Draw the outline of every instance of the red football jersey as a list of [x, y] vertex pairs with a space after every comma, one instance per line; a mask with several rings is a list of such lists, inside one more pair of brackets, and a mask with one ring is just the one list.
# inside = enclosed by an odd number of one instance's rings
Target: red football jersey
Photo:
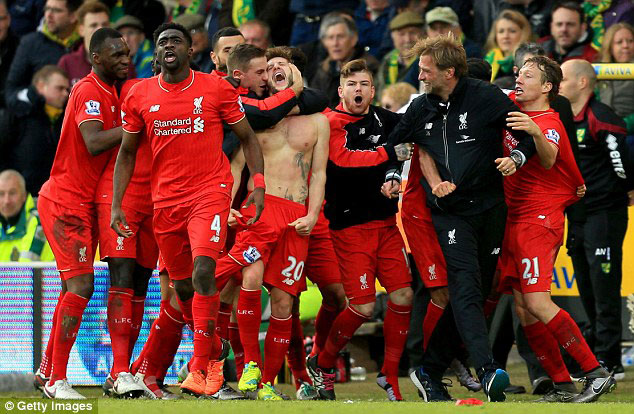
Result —
[[[122, 206], [138, 211], [142, 213], [151, 214], [153, 207], [151, 196], [151, 191], [150, 182], [152, 158], [151, 149], [144, 133], [140, 138], [137, 152], [134, 172], [127, 188], [122, 202]], [[95, 198], [95, 203], [106, 204], [111, 204], [112, 202], [114, 168], [120, 145], [118, 146], [112, 152], [108, 163], [99, 181]], [[142, 78], [127, 80], [121, 88], [120, 98], [120, 102], [124, 101], [133, 85], [143, 80]]]
[[421, 180], [423, 176], [420, 166], [418, 156], [418, 145], [415, 145], [413, 155], [411, 159], [406, 187], [403, 194], [402, 201], [401, 214], [405, 217], [417, 219], [422, 219], [426, 221], [431, 221], [431, 213], [426, 204], [427, 200], [426, 194], [421, 184]]
[[167, 207], [212, 193], [221, 191], [230, 194], [233, 180], [228, 160], [222, 151], [223, 132], [222, 121], [233, 124], [244, 119], [244, 111], [237, 91], [229, 82], [214, 75], [191, 71], [189, 77], [176, 85], [164, 82], [162, 75], [144, 80], [133, 86], [123, 105], [122, 114], [124, 130], [131, 133], [145, 132], [152, 151], [152, 167], [151, 178], [152, 196], [155, 208]]
[[120, 105], [116, 89], [102, 81], [95, 73], [91, 73], [76, 83], [71, 92], [64, 116], [61, 134], [49, 180], [42, 187], [40, 195], [66, 207], [78, 209], [81, 205], [93, 205], [99, 179], [113, 151], [110, 150], [96, 156], [89, 153], [79, 128], [82, 123], [89, 121], [97, 121], [102, 123], [104, 130], [115, 128], [121, 125], [120, 112]]
[[[537, 123], [545, 137], [559, 148], [555, 164], [548, 170], [540, 166], [538, 154], [533, 155], [515, 174], [504, 179], [505, 196], [508, 207], [508, 220], [512, 222], [521, 222], [537, 224], [549, 227], [555, 227], [562, 226], [564, 222], [564, 208], [580, 199], [576, 195], [576, 189], [584, 183], [582, 176], [576, 164], [566, 132], [557, 113], [553, 109], [545, 111], [523, 111]], [[506, 129], [504, 133], [503, 150], [506, 157], [515, 148], [518, 142]], [[510, 96], [514, 100], [514, 93]]]

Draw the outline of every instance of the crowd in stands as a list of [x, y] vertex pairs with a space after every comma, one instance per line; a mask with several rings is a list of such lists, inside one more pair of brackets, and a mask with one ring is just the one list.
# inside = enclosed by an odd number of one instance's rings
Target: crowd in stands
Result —
[[[591, 62], [622, 63], [634, 62], [634, 2], [629, 0], [552, 1], [548, 0], [344, 0], [336, 2], [309, 0], [244, 1], [218, 0], [103, 0], [0, 0], [0, 170], [12, 169], [23, 175], [27, 194], [35, 198], [48, 177], [59, 139], [65, 104], [73, 85], [91, 71], [87, 50], [92, 34], [101, 27], [110, 26], [120, 31], [128, 43], [132, 58], [128, 77], [150, 77], [153, 52], [152, 33], [161, 22], [175, 21], [190, 29], [193, 40], [193, 66], [206, 73], [214, 70], [212, 36], [218, 30], [229, 25], [238, 28], [249, 43], [265, 48], [275, 45], [298, 46], [308, 57], [303, 73], [304, 84], [325, 91], [333, 108], [339, 101], [337, 90], [340, 70], [347, 61], [363, 58], [376, 77], [376, 103], [395, 111], [408, 102], [410, 94], [420, 91], [417, 58], [407, 53], [418, 39], [452, 33], [462, 41], [468, 58], [484, 58], [492, 67], [491, 81], [503, 88], [512, 88], [517, 70], [513, 55], [520, 44], [537, 41], [550, 57], [559, 62], [580, 58]], [[598, 81], [594, 94], [625, 120], [630, 140], [634, 134], [634, 80]]]

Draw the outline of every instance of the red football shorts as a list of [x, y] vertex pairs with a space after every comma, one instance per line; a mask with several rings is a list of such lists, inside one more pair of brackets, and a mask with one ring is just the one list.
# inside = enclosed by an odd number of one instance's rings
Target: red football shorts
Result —
[[154, 236], [152, 225], [152, 215], [144, 214], [132, 209], [127, 208], [123, 208], [124, 213], [129, 226], [133, 233], [132, 237], [126, 238], [117, 235], [114, 230], [110, 227], [111, 205], [107, 204], [97, 204], [97, 211], [99, 231], [99, 248], [102, 259], [113, 258], [130, 258], [135, 259], [138, 264], [145, 268], [153, 269], [157, 266], [158, 248]]
[[418, 219], [402, 216], [403, 226], [412, 254], [422, 281], [426, 288], [447, 287], [447, 273], [445, 260], [437, 238], [436, 232], [432, 222], [421, 219]]
[[286, 292], [293, 296], [298, 296], [306, 287], [304, 272], [305, 263], [308, 251], [309, 237], [300, 236], [294, 228], [288, 225], [295, 220], [306, 215], [306, 207], [302, 204], [266, 194], [265, 201], [265, 209], [260, 219], [275, 230], [277, 242], [273, 248], [268, 259], [265, 264], [265, 269], [263, 283], [269, 290], [274, 287]]
[[309, 237], [309, 248], [304, 273], [305, 271], [306, 277], [321, 288], [328, 285], [336, 283], [341, 283], [341, 277], [337, 259], [330, 234], [329, 223], [321, 210], [319, 214], [318, 220]]
[[224, 246], [227, 232], [227, 221], [230, 205], [230, 195], [218, 192], [172, 206], [154, 210], [153, 224], [155, 237], [171, 279], [176, 280], [191, 278], [193, 269], [193, 260], [199, 256], [207, 256], [216, 261]]
[[543, 292], [550, 292], [551, 288], [554, 264], [559, 250], [563, 242], [563, 226], [557, 229], [552, 229], [535, 224], [507, 222], [500, 264], [501, 278], [498, 290], [503, 293], [512, 293], [512, 289], [522, 293]]
[[[277, 234], [274, 228], [264, 221], [263, 216], [256, 222], [251, 225], [247, 225], [246, 222], [255, 215], [255, 206], [253, 205], [246, 209], [241, 209], [241, 213], [244, 217], [235, 217], [238, 223], [231, 228], [236, 231], [235, 241], [229, 252], [217, 261], [216, 270], [216, 281], [218, 290], [221, 290], [230, 278], [235, 276], [240, 284], [241, 282], [241, 269], [260, 260], [267, 262], [273, 248], [277, 241]], [[269, 204], [265, 204], [265, 211], [269, 208]], [[268, 202], [268, 198], [264, 199]]]
[[47, 240], [54, 254], [58, 269], [62, 280], [67, 280], [79, 275], [94, 273], [93, 266], [95, 252], [98, 244], [97, 217], [96, 212], [92, 206], [84, 209], [69, 209], [40, 195], [38, 202], [38, 210], [42, 226]]
[[338, 261], [343, 284], [346, 295], [352, 304], [364, 304], [375, 300], [375, 277], [389, 293], [405, 287], [411, 286], [411, 276], [407, 261], [407, 255], [402, 237], [395, 223], [395, 219], [391, 218], [384, 221], [374, 221], [340, 230], [331, 230], [331, 235]]

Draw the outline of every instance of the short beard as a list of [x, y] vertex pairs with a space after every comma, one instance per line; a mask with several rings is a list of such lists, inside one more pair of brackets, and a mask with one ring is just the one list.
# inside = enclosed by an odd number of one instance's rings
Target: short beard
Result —
[[[290, 88], [293, 84], [293, 74], [291, 70], [289, 73], [289, 75], [287, 78], [287, 86], [283, 89], [287, 89]], [[269, 84], [269, 89], [271, 92], [271, 94], [275, 94], [281, 91], [276, 88], [275, 87], [273, 84]]]

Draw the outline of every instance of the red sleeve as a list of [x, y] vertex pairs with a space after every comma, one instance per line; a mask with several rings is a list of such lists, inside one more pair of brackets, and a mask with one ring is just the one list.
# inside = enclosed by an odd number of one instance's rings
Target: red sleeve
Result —
[[263, 111], [267, 111], [276, 108], [294, 98], [295, 98], [295, 94], [293, 90], [288, 88], [267, 98], [262, 100], [257, 99], [248, 97], [243, 95], [241, 97], [243, 103], [247, 105], [254, 106]]
[[140, 113], [139, 96], [141, 96], [139, 89], [139, 84], [135, 84], [130, 90], [122, 104], [121, 115], [123, 130], [130, 133], [139, 133], [144, 129], [145, 125]]
[[330, 142], [329, 149], [329, 159], [338, 166], [343, 167], [372, 167], [388, 161], [389, 157], [384, 147], [379, 147], [375, 150], [351, 150], [346, 147], [346, 132], [338, 123], [331, 120]]
[[108, 108], [108, 104], [102, 101], [100, 90], [99, 90], [90, 82], [83, 82], [73, 89], [75, 104], [75, 111], [74, 115], [75, 121], [78, 126], [87, 121], [98, 121], [104, 124], [103, 108]]
[[237, 91], [227, 80], [221, 78], [212, 77], [208, 78], [217, 83], [217, 94], [215, 97], [214, 101], [220, 115], [221, 119], [225, 121], [229, 124], [234, 124], [240, 121], [245, 117], [244, 110], [241, 99]]

